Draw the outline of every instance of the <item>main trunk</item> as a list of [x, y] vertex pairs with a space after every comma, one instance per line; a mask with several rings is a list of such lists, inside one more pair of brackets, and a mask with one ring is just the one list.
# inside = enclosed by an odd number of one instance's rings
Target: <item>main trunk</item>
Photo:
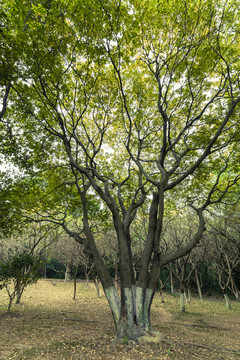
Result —
[[93, 259], [97, 273], [100, 279], [111, 310], [116, 327], [118, 338], [126, 338], [136, 341], [148, 331], [152, 332], [150, 318], [150, 311], [155, 291], [157, 288], [160, 272], [160, 268], [175, 259], [186, 254], [199, 240], [204, 230], [204, 220], [199, 210], [199, 217], [200, 223], [198, 231], [188, 245], [170, 253], [162, 257], [159, 248], [162, 228], [164, 208], [164, 188], [159, 186], [158, 192], [153, 194], [149, 215], [149, 219], [147, 235], [139, 266], [138, 274], [134, 274], [131, 247], [130, 225], [134, 218], [135, 200], [127, 210], [120, 200], [120, 209], [114, 199], [109, 194], [107, 182], [105, 189], [106, 194], [96, 185], [96, 189], [103, 198], [105, 198], [111, 212], [114, 226], [117, 236], [118, 241], [119, 259], [120, 285], [120, 297], [116, 288], [113, 283], [113, 280], [96, 246], [89, 222], [84, 192], [81, 193], [84, 214], [83, 219], [84, 231], [87, 241], [79, 238], [78, 234], [72, 233], [76, 240], [85, 244], [86, 250]]
[[116, 301], [111, 301], [111, 298], [115, 298], [113, 288], [110, 295], [110, 289], [105, 292], [108, 298], [109, 304], [111, 307], [113, 313], [120, 313], [119, 321], [116, 326], [117, 330], [117, 335], [119, 339], [127, 337], [127, 338], [135, 341], [140, 337], [144, 335], [146, 330], [151, 330], [150, 319], [150, 310], [154, 294], [153, 290], [149, 289], [145, 289], [138, 287], [133, 286], [130, 288], [122, 288], [121, 309], [120, 304], [118, 309], [115, 308], [116, 304]]
[[[131, 242], [128, 227], [123, 224], [119, 217], [115, 217], [114, 223], [118, 238], [120, 257], [119, 266], [120, 272], [121, 294], [120, 317], [117, 326], [117, 334], [118, 338], [122, 338], [126, 337], [132, 340], [137, 340], [139, 337], [144, 335], [145, 331], [150, 329], [150, 310], [154, 293], [154, 291], [143, 286], [138, 286], [136, 287], [132, 261]], [[145, 268], [146, 273], [148, 268]], [[110, 301], [109, 303], [111, 307]]]

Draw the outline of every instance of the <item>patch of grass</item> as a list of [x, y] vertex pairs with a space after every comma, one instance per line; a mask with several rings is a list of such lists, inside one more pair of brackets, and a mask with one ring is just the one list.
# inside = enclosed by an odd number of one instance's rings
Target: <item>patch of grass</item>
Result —
[[124, 345], [128, 345], [129, 344], [129, 340], [128, 337], [124, 336], [121, 340], [121, 344]]
[[167, 350], [166, 354], [169, 360], [170, 359], [177, 359], [175, 354], [175, 350], [173, 346], [169, 346], [171, 347]]
[[52, 343], [51, 346], [59, 348], [64, 347], [62, 348], [70, 347], [68, 348], [73, 347], [80, 346], [81, 344], [77, 341], [56, 341]]
[[160, 332], [164, 332], [163, 333], [169, 330], [170, 328], [170, 326], [164, 325], [160, 326], [162, 325], [155, 325], [154, 328], [155, 329]]
[[37, 347], [33, 347], [28, 349], [21, 348], [15, 349], [9, 356], [9, 360], [13, 359], [15, 360], [30, 359], [34, 359], [37, 353], [38, 355], [39, 349]]
[[200, 313], [193, 313], [189, 311], [182, 312], [178, 311], [179, 312], [173, 313], [175, 314], [175, 318], [178, 319], [189, 320], [189, 321], [201, 317], [203, 315]]
[[167, 291], [166, 294], [167, 295], [173, 298], [177, 298], [180, 296], [176, 293], [173, 294], [169, 291]]

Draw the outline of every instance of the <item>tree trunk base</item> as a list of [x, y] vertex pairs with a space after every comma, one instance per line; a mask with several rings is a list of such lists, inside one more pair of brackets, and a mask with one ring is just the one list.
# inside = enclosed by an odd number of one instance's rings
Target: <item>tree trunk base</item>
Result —
[[138, 339], [138, 343], [140, 344], [151, 343], [155, 344], [159, 344], [163, 342], [167, 342], [164, 334], [157, 331], [150, 331], [146, 332], [146, 335], [142, 336]]
[[170, 345], [170, 344], [167, 340], [164, 334], [157, 331], [151, 330], [153, 331], [144, 331], [143, 329], [136, 327], [134, 331], [129, 334], [126, 331], [124, 336], [123, 333], [120, 337], [119, 333], [115, 338], [113, 342], [113, 346], [116, 346], [120, 344], [123, 345], [138, 345], [136, 344], [142, 345], [147, 343], [150, 344], [157, 344], [166, 343]]

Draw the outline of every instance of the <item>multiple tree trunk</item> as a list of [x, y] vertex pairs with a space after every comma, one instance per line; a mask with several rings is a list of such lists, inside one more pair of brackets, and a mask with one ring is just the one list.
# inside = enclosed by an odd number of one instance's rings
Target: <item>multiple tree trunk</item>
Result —
[[65, 226], [65, 230], [77, 241], [85, 246], [85, 250], [93, 259], [97, 273], [100, 279], [111, 309], [117, 332], [119, 338], [126, 336], [135, 341], [147, 331], [151, 331], [150, 311], [153, 299], [159, 280], [161, 266], [165, 265], [169, 262], [189, 252], [201, 238], [205, 225], [201, 210], [197, 211], [199, 218], [199, 226], [196, 233], [193, 237], [188, 245], [180, 248], [176, 251], [160, 257], [159, 250], [159, 244], [163, 217], [162, 204], [158, 201], [164, 195], [158, 193], [154, 194], [151, 205], [149, 215], [149, 225], [147, 238], [143, 251], [138, 272], [135, 274], [133, 267], [131, 248], [130, 225], [132, 220], [131, 214], [127, 210], [122, 219], [117, 207], [113, 200], [109, 205], [112, 210], [114, 224], [118, 239], [119, 253], [120, 287], [120, 297], [117, 291], [112, 278], [95, 244], [94, 237], [89, 224], [86, 196], [86, 191], [80, 191], [83, 207], [84, 214], [83, 219], [85, 238], [81, 237], [78, 233], [72, 232]]

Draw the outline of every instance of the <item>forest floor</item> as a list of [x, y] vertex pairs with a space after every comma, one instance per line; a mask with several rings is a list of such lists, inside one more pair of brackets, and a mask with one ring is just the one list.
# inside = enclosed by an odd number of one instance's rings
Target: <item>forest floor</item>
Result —
[[77, 285], [77, 295], [76, 300], [72, 300], [73, 290], [73, 282], [66, 283], [56, 280], [40, 280], [35, 284], [28, 287], [22, 297], [22, 304], [13, 306], [11, 315], [6, 314], [8, 299], [3, 289], [0, 293], [0, 360], [25, 359], [50, 360], [54, 359], [63, 360], [77, 359], [82, 360], [122, 360], [143, 360], [147, 359], [184, 360], [196, 359], [209, 360], [223, 360], [240, 359], [240, 304], [232, 301], [232, 310], [227, 310], [224, 301], [220, 299], [214, 299], [201, 301], [195, 298], [187, 304], [185, 313], [180, 313], [178, 296], [164, 294], [165, 303], [161, 303], [160, 296], [156, 294], [152, 309], [151, 317], [154, 328], [165, 334], [166, 341], [161, 344], [135, 345], [127, 344], [127, 340], [121, 345], [113, 345], [114, 335], [114, 326], [109, 308], [105, 296], [98, 298], [93, 283], [87, 288], [81, 281]]

